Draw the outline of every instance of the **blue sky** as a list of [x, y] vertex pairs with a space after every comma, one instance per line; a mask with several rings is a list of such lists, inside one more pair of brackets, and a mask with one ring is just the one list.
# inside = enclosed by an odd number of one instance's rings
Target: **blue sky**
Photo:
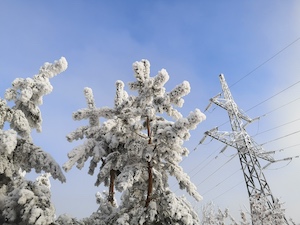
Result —
[[[55, 90], [44, 98], [44, 103], [41, 107], [43, 118], [43, 133], [34, 134], [34, 142], [50, 153], [62, 165], [67, 159], [67, 154], [76, 144], [67, 143], [65, 135], [86, 122], [74, 122], [71, 117], [73, 111], [86, 106], [82, 88], [87, 86], [93, 88], [97, 106], [112, 106], [115, 92], [114, 82], [119, 79], [127, 83], [134, 80], [131, 66], [133, 62], [145, 58], [151, 62], [152, 77], [162, 68], [167, 69], [171, 78], [165, 87], [169, 90], [186, 79], [191, 83], [191, 93], [185, 99], [185, 105], [180, 111], [185, 115], [195, 108], [204, 110], [210, 99], [222, 90], [217, 76], [222, 72], [231, 88], [235, 100], [244, 111], [256, 106], [247, 112], [250, 117], [257, 117], [273, 110], [273, 112], [247, 127], [258, 143], [264, 143], [279, 137], [288, 136], [264, 145], [267, 150], [288, 149], [275, 155], [277, 159], [299, 155], [299, 147], [286, 148], [299, 143], [299, 134], [287, 135], [299, 130], [299, 99], [300, 45], [300, 2], [279, 0], [269, 1], [136, 1], [81, 1], [77, 0], [53, 1], [7, 1], [0, 1], [0, 88], [3, 98], [5, 90], [16, 77], [32, 77], [44, 62], [52, 62], [62, 56], [66, 57], [69, 64], [67, 71], [51, 80]], [[223, 154], [218, 154], [223, 145], [214, 140], [193, 150], [206, 131], [227, 121], [228, 117], [224, 110], [213, 107], [206, 113], [207, 119], [192, 134], [190, 141], [185, 144], [191, 151], [191, 156], [181, 163], [186, 172], [191, 171], [191, 176], [204, 200], [199, 203], [192, 202], [195, 207], [200, 207], [207, 202], [213, 201], [222, 208], [228, 207], [234, 216], [238, 217], [240, 210], [249, 208], [245, 183], [234, 186], [243, 180], [242, 172], [238, 171], [240, 164], [237, 157], [226, 163], [236, 151], [230, 148]], [[97, 208], [94, 196], [95, 192], [102, 191], [103, 187], [94, 188], [95, 177], [88, 176], [86, 167], [81, 172], [75, 168], [66, 174], [67, 184], [61, 184], [57, 181], [52, 181], [53, 200], [56, 206], [57, 214], [67, 213], [79, 218], [90, 215]], [[285, 163], [277, 163], [265, 170], [265, 175], [273, 193], [285, 203], [287, 217], [292, 217], [296, 222], [300, 222], [298, 210], [300, 199], [299, 159], [294, 159], [287, 167]], [[261, 104], [266, 99], [294, 84], [295, 85]], [[229, 124], [225, 124], [219, 130], [230, 130]], [[232, 176], [219, 184], [227, 176]], [[273, 130], [258, 134], [269, 129]]]

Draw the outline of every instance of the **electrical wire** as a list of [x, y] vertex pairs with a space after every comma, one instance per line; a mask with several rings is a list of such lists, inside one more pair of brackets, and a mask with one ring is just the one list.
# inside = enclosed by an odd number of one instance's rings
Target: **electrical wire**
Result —
[[243, 181], [241, 181], [235, 185], [229, 189], [228, 189], [224, 192], [217, 196], [213, 199], [212, 200], [212, 201], [220, 197], [230, 191], [243, 183], [245, 182]]
[[300, 146], [300, 144], [297, 144], [290, 146], [273, 151], [276, 152], [280, 152], [285, 150], [291, 148], [298, 146]]
[[273, 59], [281, 53], [287, 49], [300, 40], [300, 37], [299, 37], [293, 41], [279, 51], [272, 56], [256, 67], [241, 78], [234, 83], [229, 86], [230, 87], [232, 87], [250, 75], [258, 69]]
[[231, 177], [241, 170], [242, 169], [239, 169], [237, 170], [229, 176], [224, 179], [220, 182], [216, 184], [213, 188], [211, 188], [207, 191], [204, 193], [202, 194], [205, 195], [216, 188], [217, 187], [221, 184], [223, 183]]
[[264, 103], [280, 94], [296, 85], [300, 83], [300, 81], [297, 81], [297, 82], [291, 85], [277, 93], [268, 98], [257, 104], [245, 111], [246, 112], [247, 112], [251, 110]]
[[[210, 154], [210, 155], [205, 158], [205, 160], [204, 160], [191, 170], [187, 173], [191, 174], [192, 170], [193, 171], [200, 166], [213, 155], [217, 152], [215, 151], [218, 151], [218, 149], [217, 149]], [[205, 167], [204, 165], [198, 172], [197, 170], [197, 173], [204, 169], [207, 165], [214, 159], [216, 158], [212, 158], [212, 160], [210, 161], [208, 161], [210, 162], [206, 164], [205, 163]]]
[[236, 155], [235, 153], [233, 157], [232, 157], [223, 164], [216, 170], [208, 176], [201, 182], [196, 185], [197, 187], [202, 184], [207, 180], [210, 178], [217, 172], [232, 160], [239, 154], [237, 152]]
[[[195, 186], [197, 186], [201, 185], [203, 183], [207, 180], [213, 175], [217, 172], [223, 167], [231, 161], [238, 153], [235, 154], [227, 161], [222, 165], [215, 171], [206, 178], [200, 183]], [[213, 158], [201, 168], [201, 169], [197, 171], [194, 175], [190, 176], [192, 178], [195, 176], [201, 171], [215, 159], [217, 158], [217, 156]], [[174, 183], [171, 188], [172, 188], [176, 185]], [[176, 193], [179, 189], [179, 188], [174, 192]]]
[[298, 155], [296, 156], [285, 158], [278, 160], [277, 160], [273, 162], [271, 162], [266, 165], [262, 168], [264, 170], [272, 164], [279, 162], [285, 161], [289, 161], [288, 165], [294, 158], [299, 158], [300, 156]]
[[269, 143], [282, 139], [295, 134], [300, 132], [300, 130], [298, 131], [296, 131], [291, 133], [278, 138], [268, 141], [260, 145], [261, 146], [262, 146]]
[[195, 173], [192, 175], [191, 176], [192, 179], [194, 177], [200, 172], [214, 160], [217, 158], [212, 158], [211, 160], [207, 162], [204, 166], [199, 169], [201, 170], [199, 170]]
[[[189, 153], [191, 154], [187, 155], [189, 156], [196, 150], [197, 150], [198, 146], [202, 143], [200, 141], [193, 150], [195, 150]], [[211, 139], [208, 143], [204, 144], [201, 145], [208, 145], [211, 141], [212, 143], [213, 138], [211, 138]], [[180, 163], [180, 164], [184, 162], [187, 158], [186, 156], [184, 159], [183, 157], [183, 159]]]
[[268, 112], [263, 114], [264, 115], [262, 115], [258, 117], [262, 117], [266, 116], [271, 113], [288, 105], [300, 99], [300, 97], [298, 98], [293, 100], [289, 102], [274, 109]]
[[[187, 174], [191, 174], [191, 172], [198, 168], [200, 166], [206, 161], [219, 150], [219, 148], [217, 149], [210, 154], [210, 155], [205, 158], [205, 160], [204, 160], [191, 170], [187, 172], [189, 173]], [[195, 176], [207, 166], [215, 159], [217, 158], [217, 156], [213, 158], [209, 161], [202, 167], [193, 175], [189, 176], [192, 178]], [[175, 184], [170, 187], [172, 188], [177, 184]], [[180, 188], [176, 189], [175, 193], [179, 190], [179, 189]]]
[[263, 170], [278, 170], [288, 166], [292, 161], [291, 159], [287, 164], [281, 167], [275, 168], [274, 169], [266, 168]]
[[270, 131], [284, 126], [295, 122], [300, 120], [300, 118], [294, 120], [283, 124], [269, 129], [258, 133], [253, 136], [254, 137], [259, 135]]

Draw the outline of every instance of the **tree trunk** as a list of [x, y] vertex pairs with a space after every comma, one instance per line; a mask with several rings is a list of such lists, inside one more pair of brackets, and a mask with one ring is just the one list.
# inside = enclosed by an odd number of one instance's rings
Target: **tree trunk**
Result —
[[[151, 200], [152, 191], [153, 187], [153, 178], [151, 162], [148, 162], [148, 185], [147, 196], [146, 200], [145, 207], [149, 207], [148, 206]], [[150, 121], [148, 116], [147, 118], [147, 122], [146, 120], [147, 124], [148, 137], [149, 139], [148, 144], [152, 144], [151, 134], [150, 125]]]
[[113, 170], [110, 170], [110, 183], [109, 190], [108, 201], [113, 205], [115, 204], [114, 199], [114, 188], [115, 174], [115, 170], [111, 169]]
[[150, 162], [148, 162], [148, 186], [147, 197], [145, 207], [148, 207], [151, 200], [152, 191], [153, 187], [153, 182], [152, 167]]

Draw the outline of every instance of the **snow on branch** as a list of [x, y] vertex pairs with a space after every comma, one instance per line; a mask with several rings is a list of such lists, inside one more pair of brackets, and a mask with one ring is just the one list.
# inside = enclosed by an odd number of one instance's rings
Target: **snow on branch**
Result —
[[48, 94], [52, 92], [53, 87], [50, 83], [49, 78], [51, 78], [66, 70], [67, 66], [67, 60], [63, 57], [52, 64], [50, 63], [45, 63], [40, 69], [39, 73], [32, 78], [19, 78], [15, 79], [12, 83], [12, 88], [7, 89], [5, 95], [5, 99], [9, 101], [14, 101], [15, 105], [12, 109], [15, 111], [19, 110], [22, 111], [28, 122], [30, 128], [34, 128], [41, 133], [41, 127], [42, 119], [40, 110], [38, 106], [43, 103], [43, 96]]
[[65, 58], [63, 57], [62, 57], [58, 60], [54, 61], [54, 63], [52, 64], [47, 62], [41, 67], [38, 75], [35, 76], [37, 77], [44, 77], [51, 78], [63, 72], [67, 69], [68, 64]]
[[[153, 88], [158, 90], [163, 89], [164, 91], [164, 87], [163, 87], [169, 79], [169, 76], [166, 70], [164, 69], [162, 69], [162, 70], [158, 72], [158, 74], [152, 79], [154, 80], [153, 83]], [[163, 94], [162, 92], [161, 94]]]
[[48, 186], [44, 184], [39, 181], [34, 182], [21, 180], [15, 180], [14, 182], [15, 188], [9, 192], [7, 196], [4, 199], [4, 204], [5, 205], [1, 206], [2, 210], [0, 217], [5, 218], [6, 224], [16, 224], [39, 225], [45, 225], [52, 224], [55, 219], [55, 209], [51, 202], [51, 194]]
[[95, 186], [99, 186], [110, 174], [110, 171], [113, 170], [117, 171], [119, 170], [123, 160], [124, 160], [124, 157], [117, 151], [111, 153], [106, 157], [105, 162], [101, 168], [101, 170], [98, 174], [97, 179], [95, 183]]
[[140, 62], [136, 61], [137, 62], [133, 63], [134, 76], [136, 77], [137, 81], [142, 82], [148, 79], [150, 75], [150, 64], [148, 60], [142, 59]]
[[63, 169], [67, 172], [71, 169], [74, 164], [77, 163], [77, 168], [81, 169], [82, 168], [83, 168], [85, 161], [89, 158], [87, 157], [92, 155], [91, 152], [92, 150], [95, 146], [95, 142], [92, 140], [88, 140], [82, 145], [75, 148], [70, 152], [69, 151], [68, 156], [69, 160], [63, 165]]
[[189, 94], [190, 90], [190, 85], [188, 81], [185, 81], [181, 84], [176, 86], [169, 94], [170, 98], [170, 102], [180, 107], [182, 107], [184, 102], [185, 101], [181, 98], [184, 96], [188, 94]]
[[[96, 108], [94, 99], [92, 89], [87, 87], [84, 90], [84, 94], [86, 98], [86, 100], [88, 107], [91, 111], [92, 113], [95, 108]], [[89, 118], [90, 126], [99, 126], [99, 117], [93, 113], [92, 114]]]
[[11, 129], [6, 131], [4, 130], [0, 130], [0, 153], [5, 152], [7, 152], [7, 154], [11, 154], [14, 150], [17, 144], [17, 132]]
[[13, 158], [15, 163], [20, 166], [21, 169], [27, 171], [25, 172], [30, 172], [33, 167], [38, 174], [42, 171], [46, 172], [51, 174], [54, 179], [57, 179], [61, 181], [61, 182], [65, 182], [67, 180], [62, 172], [60, 167], [52, 157], [51, 155], [44, 151], [39, 147], [34, 145], [34, 144], [23, 139], [19, 139], [16, 148], [14, 152]]
[[3, 129], [4, 124], [6, 121], [11, 122], [13, 117], [13, 111], [7, 104], [6, 100], [0, 98], [0, 129]]
[[124, 83], [122, 81], [118, 80], [116, 82], [116, 91], [115, 102], [115, 106], [118, 107], [125, 101], [127, 100], [128, 96], [127, 92], [124, 89]]
[[175, 176], [175, 177], [179, 183], [180, 190], [181, 189], [186, 189], [186, 191], [198, 201], [200, 201], [204, 198], [197, 192], [197, 189], [195, 185], [190, 181], [190, 177], [185, 173], [183, 171], [181, 167], [173, 165], [170, 165], [170, 169], [169, 170], [171, 174], [171, 175]]
[[81, 109], [76, 112], [73, 113], [73, 119], [76, 120], [88, 119], [95, 116], [96, 117], [100, 117], [109, 118], [107, 119], [113, 118], [115, 112], [114, 110], [107, 107], [102, 107], [104, 108], [88, 109], [90, 108]]

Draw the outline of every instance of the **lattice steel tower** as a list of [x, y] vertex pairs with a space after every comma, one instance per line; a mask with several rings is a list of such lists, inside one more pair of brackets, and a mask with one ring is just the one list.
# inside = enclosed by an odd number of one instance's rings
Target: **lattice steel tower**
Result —
[[[232, 97], [230, 90], [226, 82], [223, 73], [219, 76], [222, 87], [224, 98], [221, 98], [221, 94], [218, 95], [210, 99], [210, 105], [206, 108], [208, 109], [212, 103], [216, 104], [227, 111], [229, 116], [232, 132], [226, 132], [218, 131], [218, 127], [205, 132], [205, 136], [209, 136], [226, 144], [227, 145], [237, 149], [249, 197], [249, 199], [254, 198], [258, 196], [265, 197], [267, 206], [270, 209], [274, 209], [275, 200], [264, 175], [263, 170], [257, 158], [261, 158], [270, 162], [275, 162], [273, 158], [265, 152], [263, 148], [257, 144], [255, 142], [246, 131], [245, 126], [253, 121], [253, 120], [246, 115], [240, 110]], [[250, 204], [251, 213], [253, 212], [252, 205]], [[288, 221], [284, 218], [287, 225]]]

